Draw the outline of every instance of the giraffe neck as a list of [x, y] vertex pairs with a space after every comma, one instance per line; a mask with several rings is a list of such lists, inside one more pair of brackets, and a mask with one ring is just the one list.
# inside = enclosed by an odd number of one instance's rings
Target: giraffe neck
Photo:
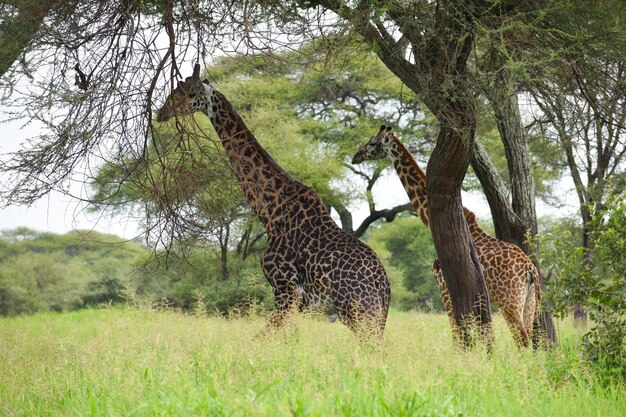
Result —
[[[290, 199], [295, 199], [309, 189], [282, 169], [258, 142], [252, 133], [224, 95], [215, 90], [206, 93], [210, 98], [206, 112], [219, 136], [228, 156], [232, 170], [239, 182], [246, 199], [269, 231], [285, 217], [286, 208], [296, 203]], [[321, 207], [325, 210], [324, 206], [320, 203]]]
[[388, 151], [388, 155], [398, 175], [413, 206], [424, 224], [429, 227], [426, 181], [426, 175], [420, 168], [408, 149], [393, 135]]
[[[393, 136], [388, 151], [388, 155], [391, 160], [410, 199], [413, 206], [416, 210], [425, 225], [429, 226], [427, 193], [426, 186], [426, 175], [421, 169], [407, 148], [401, 143], [397, 137]], [[464, 207], [464, 215], [468, 223], [469, 229], [479, 255], [482, 255], [483, 244], [496, 240], [482, 229], [477, 222], [474, 213], [468, 209]]]

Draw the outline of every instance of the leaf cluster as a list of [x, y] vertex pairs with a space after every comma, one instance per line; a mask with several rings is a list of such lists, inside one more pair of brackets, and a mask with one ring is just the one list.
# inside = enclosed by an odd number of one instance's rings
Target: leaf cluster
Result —
[[[549, 231], [539, 235], [539, 255], [543, 266], [552, 269], [551, 278], [549, 282], [548, 298], [554, 305], [554, 312], [562, 316], [566, 315], [574, 302], [586, 307], [594, 326], [584, 336], [584, 347], [588, 358], [599, 367], [605, 377], [626, 379], [626, 318], [624, 314], [626, 307], [626, 196], [622, 194], [610, 199], [605, 210], [597, 213], [592, 220], [593, 230], [592, 234], [593, 246], [587, 249], [583, 247], [579, 237], [572, 231], [556, 226]], [[589, 265], [580, 264], [586, 259], [591, 260]]]

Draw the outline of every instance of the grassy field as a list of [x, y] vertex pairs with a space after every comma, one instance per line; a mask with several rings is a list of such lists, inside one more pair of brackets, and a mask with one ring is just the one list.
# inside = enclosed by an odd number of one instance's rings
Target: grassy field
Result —
[[269, 338], [256, 337], [264, 322], [263, 318], [229, 320], [186, 316], [174, 313], [131, 309], [106, 309], [0, 319], [0, 414], [6, 416], [460, 416], [626, 416], [626, 390], [623, 386], [601, 387], [581, 360], [572, 329], [560, 323], [561, 348], [554, 352], [517, 351], [500, 316], [495, 316], [496, 344], [494, 354], [490, 357], [480, 351], [458, 352], [452, 348], [447, 319], [442, 315], [394, 312], [389, 319], [384, 350], [360, 347], [345, 326], [298, 317], [289, 328]]

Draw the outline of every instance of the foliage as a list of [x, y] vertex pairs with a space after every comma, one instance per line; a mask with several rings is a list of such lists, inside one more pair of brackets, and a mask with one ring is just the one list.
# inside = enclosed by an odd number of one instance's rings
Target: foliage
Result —
[[549, 231], [540, 235], [539, 248], [542, 265], [552, 270], [548, 296], [554, 307], [554, 311], [562, 317], [566, 315], [574, 302], [585, 306], [593, 323], [591, 330], [584, 335], [584, 348], [588, 358], [600, 368], [604, 375], [626, 379], [626, 318], [623, 313], [626, 309], [626, 209], [625, 194], [611, 200], [604, 211], [597, 215], [593, 220], [592, 248], [590, 253], [591, 267], [582, 267], [581, 263], [585, 256], [586, 249], [572, 231], [555, 226]]
[[229, 278], [225, 280], [221, 273], [220, 254], [213, 251], [203, 250], [195, 253], [186, 260], [171, 259], [166, 269], [162, 264], [155, 270], [154, 260], [146, 265], [140, 273], [133, 276], [133, 283], [137, 296], [143, 300], [150, 299], [158, 302], [165, 301], [168, 306], [186, 311], [203, 312], [203, 314], [248, 314], [250, 310], [271, 308], [273, 304], [273, 293], [258, 265], [258, 257], [250, 257], [245, 260], [235, 257], [229, 257]]
[[392, 223], [385, 223], [371, 231], [366, 241], [378, 254], [381, 258], [389, 275], [392, 286], [392, 306], [402, 310], [415, 309], [423, 311], [435, 310], [442, 311], [442, 304], [438, 286], [432, 272], [431, 266], [436, 256], [429, 229], [414, 216], [405, 215], [398, 218]]
[[0, 259], [3, 259], [0, 269], [0, 315], [14, 315], [46, 310], [59, 311], [74, 310], [85, 306], [111, 302], [121, 301], [120, 294], [134, 266], [148, 251], [136, 244], [122, 241], [118, 238], [93, 232], [78, 231], [60, 235], [36, 232], [25, 228], [20, 228], [10, 231], [4, 231], [0, 237]]
[[148, 305], [162, 305], [187, 311], [197, 311], [201, 303], [204, 313], [218, 314], [245, 313], [252, 309], [271, 308], [273, 297], [270, 287], [258, 266], [258, 257], [252, 256], [242, 259], [234, 256], [229, 258], [230, 279], [224, 280], [221, 272], [220, 253], [208, 250], [197, 251], [187, 260], [171, 259], [168, 265], [158, 263], [163, 259], [160, 252], [154, 252], [134, 242], [126, 242], [117, 237], [91, 232], [78, 231], [60, 235], [38, 232], [24, 228], [1, 232], [0, 241], [0, 308], [0, 316], [30, 314], [40, 311], [65, 311], [104, 304], [121, 303]]
[[[244, 256], [229, 249], [226, 261], [229, 274], [225, 277], [222, 269], [223, 255], [220, 250], [197, 248], [186, 259], [168, 257], [163, 250], [153, 251], [135, 242], [126, 242], [114, 236], [78, 231], [60, 235], [21, 228], [1, 232], [0, 241], [0, 316], [30, 314], [40, 311], [65, 311], [106, 304], [156, 305], [204, 314], [237, 315], [273, 308], [273, 293], [259, 266], [259, 256], [255, 253]], [[402, 310], [415, 309], [426, 311], [441, 309], [440, 297], [430, 267], [435, 256], [429, 232], [417, 219], [411, 216], [403, 216], [393, 223], [386, 223], [374, 229], [366, 241], [379, 253], [392, 282], [392, 306]]]
[[267, 317], [228, 320], [145, 310], [111, 308], [107, 309], [0, 319], [0, 340], [10, 342], [0, 344], [0, 414], [13, 415], [168, 416], [370, 416], [374, 417], [427, 416], [451, 417], [472, 416], [621, 416], [626, 408], [626, 389], [623, 384], [601, 385], [583, 360], [571, 326], [560, 325], [562, 348], [549, 352], [517, 351], [501, 317], [494, 318], [495, 346], [490, 355], [474, 350], [460, 353], [452, 347], [448, 320], [443, 314], [393, 313], [389, 318], [384, 347], [373, 349], [357, 345], [353, 334], [343, 326], [323, 320], [296, 318], [286, 330], [273, 336], [258, 337]]

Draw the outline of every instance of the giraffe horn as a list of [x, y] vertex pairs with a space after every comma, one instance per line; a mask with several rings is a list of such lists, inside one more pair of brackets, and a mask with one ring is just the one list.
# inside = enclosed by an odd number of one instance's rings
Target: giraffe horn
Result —
[[392, 126], [387, 126], [386, 128], [386, 132], [390, 132], [392, 130]]
[[384, 131], [385, 131], [386, 127], [385, 125], [381, 125], [379, 132], [380, 133]]
[[193, 73], [192, 75], [192, 79], [199, 79], [200, 68], [200, 64], [198, 63], [196, 63], [194, 67]]

